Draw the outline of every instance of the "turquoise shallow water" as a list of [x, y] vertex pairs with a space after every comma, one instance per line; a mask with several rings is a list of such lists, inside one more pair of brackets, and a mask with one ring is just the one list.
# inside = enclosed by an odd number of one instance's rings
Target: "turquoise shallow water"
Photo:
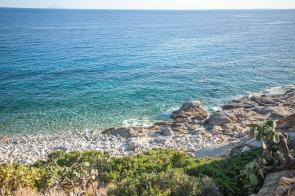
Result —
[[209, 108], [218, 105], [235, 96], [295, 82], [295, 10], [270, 10], [178, 11], [137, 11], [71, 10], [21, 9], [0, 9], [0, 133], [19, 133], [54, 132], [91, 129], [98, 130], [108, 127], [137, 123], [145, 123], [165, 118], [168, 111], [179, 106], [185, 101], [199, 99]]

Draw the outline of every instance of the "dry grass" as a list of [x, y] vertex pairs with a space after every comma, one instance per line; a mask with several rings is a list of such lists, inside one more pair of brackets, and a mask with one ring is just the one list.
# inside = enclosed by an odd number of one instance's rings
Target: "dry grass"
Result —
[[[85, 190], [84, 191], [80, 189], [79, 189], [72, 191], [74, 192], [66, 193], [62, 191], [55, 190], [51, 190], [45, 193], [39, 193], [27, 188], [24, 188], [20, 189], [14, 193], [14, 196], [64, 196], [75, 195], [79, 196], [83, 195], [88, 196], [107, 196], [107, 190], [104, 188], [98, 188], [97, 189], [98, 185], [96, 182], [92, 184]], [[0, 195], [2, 196], [1, 193]]]

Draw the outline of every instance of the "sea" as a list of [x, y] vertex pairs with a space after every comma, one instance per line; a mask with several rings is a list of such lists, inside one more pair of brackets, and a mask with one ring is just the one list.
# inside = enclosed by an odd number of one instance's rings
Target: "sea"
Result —
[[156, 121], [168, 119], [170, 112], [180, 107], [183, 102], [199, 99], [209, 111], [236, 97], [271, 88], [295, 83], [295, 10], [207, 10], [185, 11], [143, 10], [81, 10], [59, 9], [28, 9], [0, 8], [0, 134], [15, 134], [56, 133], [76, 131], [100, 131], [111, 127], [148, 125]]

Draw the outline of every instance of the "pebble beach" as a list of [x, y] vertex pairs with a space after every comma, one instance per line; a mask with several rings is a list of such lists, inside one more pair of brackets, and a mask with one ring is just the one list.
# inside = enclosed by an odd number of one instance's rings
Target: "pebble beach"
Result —
[[154, 148], [168, 148], [181, 150], [193, 156], [197, 156], [200, 150], [226, 144], [233, 145], [247, 141], [250, 123], [255, 123], [270, 119], [277, 120], [295, 113], [295, 85], [289, 85], [281, 88], [279, 92], [262, 92], [251, 95], [246, 95], [238, 99], [233, 100], [221, 106], [221, 109], [210, 113], [206, 111], [199, 101], [195, 101], [184, 103], [182, 107], [172, 113], [170, 120], [156, 123], [151, 126], [127, 127], [111, 128], [99, 133], [88, 131], [83, 133], [77, 132], [53, 134], [19, 135], [0, 135], [0, 163], [15, 162], [30, 164], [38, 160], [46, 159], [47, 155], [52, 152], [58, 150], [72, 151], [83, 150], [95, 150], [107, 152], [114, 156], [128, 156], [138, 154]]

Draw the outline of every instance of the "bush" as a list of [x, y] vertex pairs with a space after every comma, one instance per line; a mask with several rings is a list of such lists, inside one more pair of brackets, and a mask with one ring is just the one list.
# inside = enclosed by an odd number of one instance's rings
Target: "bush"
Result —
[[246, 164], [252, 161], [257, 157], [261, 155], [261, 151], [253, 151], [248, 153], [243, 153], [239, 155], [235, 155], [230, 157], [226, 159], [219, 158], [213, 159], [204, 159], [196, 160], [196, 166], [188, 171], [188, 174], [199, 177], [205, 175], [213, 178], [216, 182], [220, 188], [221, 192], [222, 192], [226, 195], [230, 195], [234, 196], [239, 195], [246, 195], [243, 189], [243, 179], [241, 178], [240, 171], [244, 168]]
[[0, 166], [0, 195], [9, 195], [14, 191], [18, 190], [22, 188], [28, 188], [33, 190], [38, 188], [40, 185], [39, 183], [42, 178], [44, 174], [44, 170], [40, 168], [36, 168], [28, 166], [16, 164], [3, 164], [1, 165]]
[[71, 152], [67, 153], [60, 151], [55, 152], [49, 155], [47, 161], [39, 161], [31, 166], [26, 166], [18, 164], [9, 164], [1, 165], [0, 170], [0, 189], [7, 195], [21, 188], [28, 188], [43, 192], [46, 192], [53, 189], [68, 192], [79, 193], [83, 193], [95, 184], [97, 189], [106, 189], [109, 194], [114, 195], [220, 195], [219, 189], [226, 195], [243, 195], [242, 187], [243, 183], [241, 179], [240, 172], [247, 164], [260, 154], [260, 152], [252, 152], [240, 155], [230, 157], [226, 159], [219, 158], [201, 159], [192, 158], [184, 153], [173, 150], [156, 149], [137, 156], [117, 158], [111, 157], [106, 153], [94, 151]]

